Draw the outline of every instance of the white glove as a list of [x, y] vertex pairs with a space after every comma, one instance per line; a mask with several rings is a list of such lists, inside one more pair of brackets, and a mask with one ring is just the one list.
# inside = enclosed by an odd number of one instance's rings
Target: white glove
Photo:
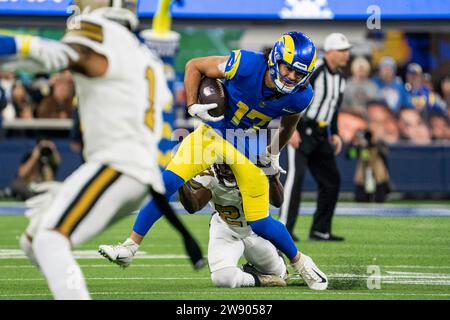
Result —
[[188, 107], [188, 113], [193, 117], [197, 117], [204, 121], [218, 122], [224, 118], [224, 116], [214, 117], [210, 115], [209, 115], [207, 111], [213, 109], [217, 107], [217, 103], [213, 103], [211, 104], [194, 104]]
[[268, 148], [266, 148], [265, 152], [259, 156], [259, 161], [261, 165], [266, 166], [266, 168], [262, 168], [266, 175], [275, 175], [279, 173], [286, 174], [286, 171], [280, 166], [279, 161], [280, 154], [271, 154], [268, 150]]
[[69, 64], [69, 59], [73, 61], [79, 61], [79, 55], [76, 51], [66, 44], [62, 43], [58, 41], [31, 36], [17, 36], [18, 52], [19, 52], [41, 63], [47, 71], [58, 71], [66, 68]]

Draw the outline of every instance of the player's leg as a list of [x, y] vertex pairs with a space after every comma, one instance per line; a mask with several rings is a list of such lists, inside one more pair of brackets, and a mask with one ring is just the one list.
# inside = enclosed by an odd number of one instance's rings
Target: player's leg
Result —
[[[193, 132], [184, 138], [174, 157], [171, 161], [166, 169], [163, 173], [163, 179], [166, 191], [165, 195], [168, 199], [186, 182], [199, 173], [210, 167], [215, 161], [217, 156], [215, 152], [209, 153], [204, 151], [210, 149], [215, 145], [215, 141], [211, 137], [210, 130], [206, 126], [202, 124]], [[139, 245], [154, 223], [160, 218], [162, 214], [158, 209], [155, 201], [149, 201], [139, 212], [133, 227], [133, 231], [129, 239], [133, 242]]]
[[41, 220], [44, 214], [48, 209], [61, 187], [61, 182], [53, 182], [51, 183], [47, 183], [45, 192], [35, 196], [27, 200], [26, 203], [27, 210], [25, 211], [25, 215], [29, 220], [28, 225], [24, 233], [20, 236], [19, 244], [22, 250], [28, 258], [36, 267], [40, 269], [32, 249], [32, 241], [35, 234], [39, 226]]
[[[246, 219], [254, 232], [263, 238], [269, 241], [278, 249], [287, 256], [293, 267], [304, 279], [312, 289], [322, 290], [326, 289], [328, 282], [324, 273], [320, 271], [309, 257], [300, 253], [295, 244], [285, 225], [269, 216], [269, 186], [268, 179], [262, 169], [258, 167], [238, 151], [235, 149], [237, 161], [233, 163], [228, 162], [236, 178], [242, 196], [245, 215]], [[227, 142], [223, 142], [227, 144], [227, 153], [231, 154], [230, 148], [235, 148]]]
[[86, 241], [99, 233], [121, 214], [125, 215], [137, 207], [147, 194], [147, 187], [136, 180], [120, 173], [109, 167], [96, 164], [86, 163], [67, 179], [63, 185], [61, 190], [44, 216], [33, 241], [33, 249], [37, 260], [48, 282], [49, 287], [56, 299], [86, 299], [90, 298], [83, 275], [71, 252], [71, 244], [78, 244]]
[[[168, 199], [186, 182], [199, 173], [210, 167], [215, 161], [218, 153], [214, 152], [212, 154], [205, 151], [215, 145], [215, 140], [210, 137], [214, 135], [207, 133], [211, 130], [202, 124], [183, 140], [175, 155], [162, 175], [165, 188], [165, 197]], [[98, 251], [109, 260], [123, 267], [128, 266], [133, 256], [137, 251], [144, 238], [155, 222], [159, 220], [163, 214], [155, 200], [151, 199], [140, 209], [129, 238], [119, 245], [101, 245]], [[117, 258], [122, 256], [126, 257], [124, 261]]]
[[281, 278], [285, 278], [287, 275], [287, 270], [286, 265], [283, 259], [279, 254], [277, 250], [272, 243], [260, 237], [255, 234], [253, 234], [243, 240], [245, 246], [244, 255], [248, 262], [252, 264], [258, 271], [264, 274], [268, 274], [275, 275]]
[[244, 272], [239, 268], [237, 267], [239, 260], [243, 253], [244, 249], [244, 245], [241, 240], [233, 236], [233, 233], [223, 220], [216, 214], [214, 214], [211, 219], [209, 232], [208, 253], [208, 262], [211, 275], [211, 279], [215, 287], [226, 287], [230, 288], [241, 287], [248, 287], [255, 286], [255, 280], [252, 275]]

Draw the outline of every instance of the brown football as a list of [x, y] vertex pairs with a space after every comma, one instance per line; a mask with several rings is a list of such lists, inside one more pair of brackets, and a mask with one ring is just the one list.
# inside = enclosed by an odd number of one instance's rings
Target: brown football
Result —
[[218, 117], [224, 114], [227, 106], [227, 97], [225, 93], [225, 88], [222, 82], [218, 79], [203, 77], [200, 83], [198, 93], [198, 102], [201, 104], [205, 104], [216, 103], [217, 107], [208, 111], [209, 114], [214, 117]]

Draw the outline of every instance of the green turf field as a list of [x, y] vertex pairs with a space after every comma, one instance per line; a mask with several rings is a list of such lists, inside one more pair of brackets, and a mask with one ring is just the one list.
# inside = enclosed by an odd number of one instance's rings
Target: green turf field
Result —
[[[390, 217], [336, 216], [333, 228], [336, 234], [346, 236], [347, 240], [342, 243], [311, 242], [305, 239], [311, 220], [311, 216], [301, 217], [298, 221], [297, 234], [301, 235], [300, 248], [314, 259], [318, 266], [330, 277], [330, 289], [323, 292], [310, 291], [299, 279], [292, 278], [287, 288], [249, 288], [227, 289], [213, 288], [207, 267], [195, 272], [185, 257], [179, 236], [163, 221], [159, 221], [141, 247], [140, 253], [132, 266], [123, 270], [96, 254], [98, 244], [116, 243], [125, 239], [134, 221], [133, 216], [113, 226], [100, 236], [88, 243], [75, 249], [81, 266], [94, 299], [281, 299], [450, 299], [450, 217]], [[21, 257], [17, 239], [27, 223], [26, 217], [18, 216], [0, 216], [0, 299], [50, 299], [51, 295], [41, 274], [25, 259]], [[182, 216], [182, 218], [199, 240], [206, 256], [209, 217], [205, 215]], [[381, 271], [380, 289], [367, 289], [368, 276], [367, 269], [372, 264]], [[369, 283], [376, 286], [377, 282], [376, 274], [369, 277]]]

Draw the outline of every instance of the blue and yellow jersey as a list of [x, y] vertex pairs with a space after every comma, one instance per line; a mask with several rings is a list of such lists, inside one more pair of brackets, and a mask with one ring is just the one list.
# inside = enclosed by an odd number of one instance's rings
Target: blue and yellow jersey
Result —
[[307, 108], [313, 99], [313, 89], [309, 84], [303, 89], [291, 94], [279, 94], [275, 91], [271, 90], [264, 85], [264, 77], [268, 67], [266, 58], [262, 53], [243, 50], [236, 50], [231, 52], [225, 71], [225, 86], [228, 98], [228, 107], [226, 111], [224, 120], [218, 123], [208, 123], [208, 125], [217, 128], [240, 128], [245, 130], [252, 128], [256, 130], [266, 128], [271, 120], [284, 116], [296, 114], [301, 112]]
[[263, 54], [259, 52], [240, 50], [236, 50], [231, 52], [225, 68], [225, 80], [224, 82], [228, 99], [228, 106], [222, 121], [214, 123], [210, 122], [206, 123], [218, 131], [220, 131], [224, 137], [227, 129], [242, 129], [246, 131], [258, 131], [267, 127], [270, 121], [281, 117], [300, 113], [306, 109], [312, 101], [314, 96], [312, 87], [308, 84], [305, 88], [291, 94], [281, 94], [265, 86], [264, 81], [265, 74], [268, 69], [267, 60]]

